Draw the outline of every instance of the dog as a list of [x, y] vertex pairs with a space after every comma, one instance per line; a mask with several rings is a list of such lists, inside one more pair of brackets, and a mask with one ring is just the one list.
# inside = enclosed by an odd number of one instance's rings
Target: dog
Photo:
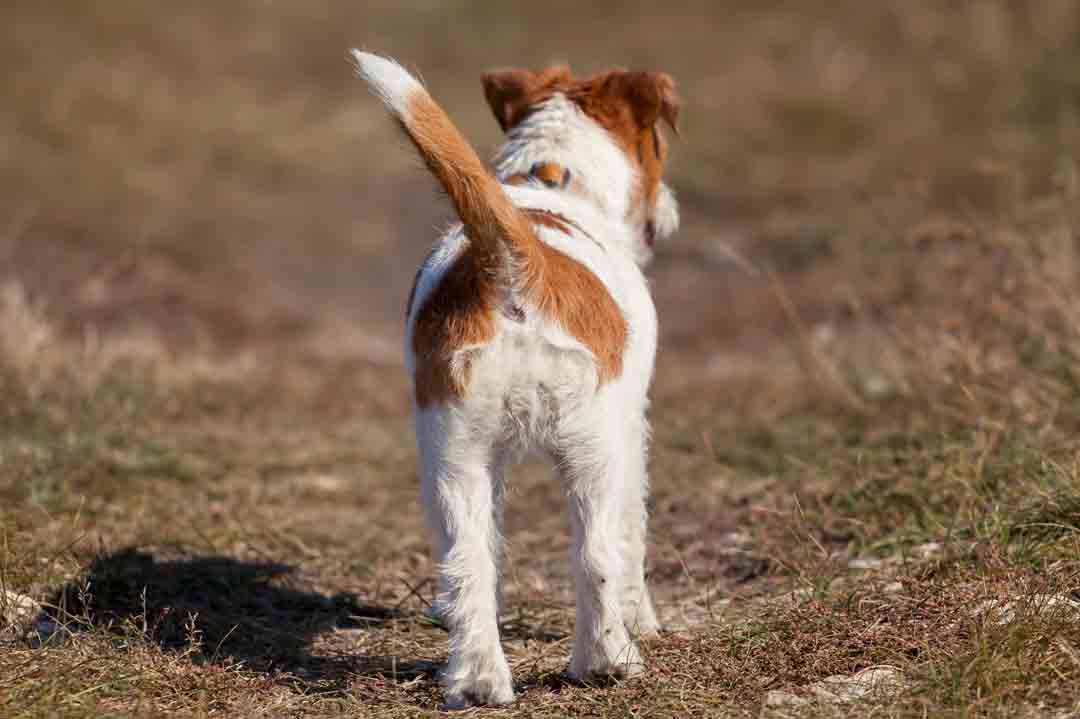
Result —
[[501, 647], [497, 620], [500, 511], [507, 463], [526, 449], [550, 454], [569, 498], [576, 618], [569, 674], [579, 680], [634, 677], [644, 670], [633, 636], [649, 636], [661, 629], [645, 581], [647, 406], [657, 342], [657, 317], [642, 267], [651, 257], [655, 242], [674, 233], [679, 221], [676, 199], [661, 177], [669, 150], [657, 126], [664, 121], [676, 132], [680, 105], [672, 78], [662, 73], [612, 71], [577, 80], [564, 65], [537, 72], [517, 69], [489, 72], [482, 79], [485, 96], [507, 137], [490, 173], [466, 139], [418, 81], [392, 59], [353, 50], [357, 71], [393, 116], [448, 196], [461, 222], [442, 235], [417, 274], [407, 306], [406, 363], [412, 379], [421, 489], [439, 570], [437, 597], [431, 610], [444, 620], [450, 632], [450, 656], [441, 677], [446, 708], [512, 703], [515, 697], [511, 672]]

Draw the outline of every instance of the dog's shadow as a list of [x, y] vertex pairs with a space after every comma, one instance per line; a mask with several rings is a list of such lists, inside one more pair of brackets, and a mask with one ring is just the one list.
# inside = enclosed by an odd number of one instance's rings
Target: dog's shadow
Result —
[[139, 634], [171, 651], [195, 647], [192, 660], [242, 665], [247, 670], [285, 674], [309, 686], [332, 690], [344, 688], [351, 676], [391, 676], [404, 680], [420, 677], [434, 678], [439, 666], [431, 660], [359, 655], [323, 656], [310, 652], [315, 637], [334, 629], [361, 629], [416, 617], [392, 606], [367, 603], [347, 592], [329, 596], [286, 586], [282, 579], [294, 571], [292, 566], [274, 562], [252, 562], [217, 556], [163, 561], [134, 548], [96, 558], [82, 577], [60, 588], [46, 605], [47, 620], [70, 627], [110, 627], [115, 631]]

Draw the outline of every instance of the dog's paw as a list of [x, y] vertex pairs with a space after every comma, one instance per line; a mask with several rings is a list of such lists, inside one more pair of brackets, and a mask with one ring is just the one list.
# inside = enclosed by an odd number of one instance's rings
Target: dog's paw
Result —
[[657, 617], [650, 601], [646, 600], [645, 602], [628, 604], [623, 607], [622, 616], [625, 627], [631, 636], [641, 639], [650, 639], [658, 637], [663, 630], [662, 626]]
[[597, 645], [592, 652], [575, 654], [571, 660], [569, 671], [571, 677], [580, 681], [588, 681], [614, 679], [627, 679], [639, 676], [644, 672], [644, 662], [635, 644], [627, 638], [622, 642], [608, 642]]
[[658, 638], [664, 630], [662, 625], [654, 618], [649, 622], [639, 620], [633, 623], [627, 623], [628, 632], [634, 637], [641, 640], [650, 640]]
[[510, 668], [501, 653], [496, 657], [483, 657], [457, 662], [457, 667], [448, 669], [443, 677], [444, 695], [443, 710], [457, 710], [479, 705], [505, 705], [513, 702], [515, 698]]

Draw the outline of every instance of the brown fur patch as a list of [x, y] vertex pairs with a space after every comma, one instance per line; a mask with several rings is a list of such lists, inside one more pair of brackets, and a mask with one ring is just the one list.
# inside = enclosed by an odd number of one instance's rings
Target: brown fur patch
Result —
[[[622, 374], [623, 355], [629, 331], [625, 317], [608, 290], [596, 275], [581, 263], [551, 246], [537, 241], [538, 258], [525, 269], [524, 292], [531, 304], [588, 348], [594, 354], [600, 386]], [[538, 208], [521, 208], [524, 215], [532, 222], [572, 236], [574, 231], [592, 239], [580, 226], [561, 214]]]
[[622, 372], [624, 352], [628, 335], [627, 322], [621, 310], [599, 278], [579, 262], [550, 246], [539, 242], [545, 268], [542, 279], [526, 287], [527, 296], [537, 309], [559, 324], [593, 353], [597, 366], [598, 380], [601, 385], [620, 376]]
[[412, 347], [415, 357], [414, 391], [417, 404], [421, 407], [462, 397], [469, 381], [469, 366], [464, 366], [455, 374], [452, 365], [453, 356], [462, 348], [489, 342], [495, 335], [495, 311], [497, 303], [497, 290], [494, 278], [484, 267], [482, 255], [475, 251], [475, 244], [471, 242], [469, 247], [458, 257], [420, 308], [413, 328]]

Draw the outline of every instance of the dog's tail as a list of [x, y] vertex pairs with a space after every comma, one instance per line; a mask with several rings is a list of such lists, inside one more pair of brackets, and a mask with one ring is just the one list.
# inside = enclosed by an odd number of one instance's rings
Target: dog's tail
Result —
[[373, 54], [352, 50], [358, 72], [398, 121], [428, 167], [443, 186], [463, 223], [473, 247], [486, 261], [482, 263], [488, 271], [500, 275], [508, 261], [520, 269], [525, 265], [536, 263], [540, 258], [535, 250], [539, 241], [530, 222], [509, 200], [499, 183], [485, 167], [472, 146], [419, 82], [396, 62]]

